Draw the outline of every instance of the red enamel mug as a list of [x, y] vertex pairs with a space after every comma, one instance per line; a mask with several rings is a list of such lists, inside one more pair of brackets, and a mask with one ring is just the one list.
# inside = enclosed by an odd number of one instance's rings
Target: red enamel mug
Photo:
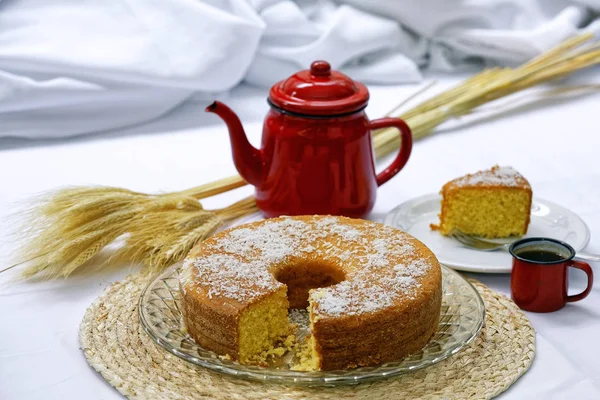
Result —
[[[579, 301], [587, 297], [593, 286], [593, 272], [589, 264], [574, 259], [576, 252], [570, 245], [558, 240], [547, 238], [527, 238], [515, 242], [509, 247], [509, 251], [513, 257], [511, 280], [511, 295], [514, 302], [523, 310], [543, 313], [556, 311], [564, 307], [566, 303]], [[582, 270], [587, 276], [588, 281], [586, 289], [581, 293], [574, 295], [568, 295], [568, 268], [574, 268]]]

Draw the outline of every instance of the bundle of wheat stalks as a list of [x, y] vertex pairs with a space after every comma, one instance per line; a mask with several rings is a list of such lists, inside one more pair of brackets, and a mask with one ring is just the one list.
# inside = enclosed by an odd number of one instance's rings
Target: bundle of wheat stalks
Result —
[[[24, 229], [20, 229], [21, 238], [25, 243], [18, 254], [18, 265], [27, 265], [23, 272], [24, 277], [41, 276], [45, 278], [64, 277], [83, 266], [104, 248], [119, 238], [125, 242], [105, 263], [119, 262], [140, 263], [152, 271], [158, 271], [182, 259], [193, 246], [213, 233], [219, 226], [257, 211], [254, 198], [250, 197], [222, 209], [204, 210], [199, 200], [240, 187], [246, 184], [239, 175], [180, 192], [152, 195], [111, 187], [85, 187], [65, 188], [32, 200], [29, 209], [21, 215]], [[600, 46], [592, 41], [592, 35], [582, 35], [571, 39], [517, 68], [499, 68], [489, 69], [397, 116], [405, 120], [411, 128], [416, 140], [429, 134], [444, 121], [471, 113], [481, 105], [537, 85], [562, 78], [580, 70], [600, 63]], [[373, 137], [376, 156], [380, 157], [397, 150], [399, 144], [398, 133], [391, 128], [374, 132]]]

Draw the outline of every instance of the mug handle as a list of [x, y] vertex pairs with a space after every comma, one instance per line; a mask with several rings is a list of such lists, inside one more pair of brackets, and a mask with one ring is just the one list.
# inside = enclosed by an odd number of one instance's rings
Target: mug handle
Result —
[[369, 122], [369, 128], [372, 130], [390, 127], [395, 127], [400, 130], [401, 138], [401, 145], [396, 159], [386, 168], [376, 176], [377, 185], [380, 186], [385, 183], [395, 175], [404, 167], [408, 160], [412, 150], [412, 134], [410, 128], [402, 119], [389, 117], [390, 118], [381, 118]]
[[589, 264], [584, 262], [572, 260], [568, 267], [571, 267], [579, 269], [585, 272], [588, 278], [588, 283], [586, 289], [582, 293], [575, 295], [567, 296], [566, 301], [569, 302], [573, 302], [581, 300], [588, 296], [592, 288], [593, 282], [593, 273], [592, 269]]

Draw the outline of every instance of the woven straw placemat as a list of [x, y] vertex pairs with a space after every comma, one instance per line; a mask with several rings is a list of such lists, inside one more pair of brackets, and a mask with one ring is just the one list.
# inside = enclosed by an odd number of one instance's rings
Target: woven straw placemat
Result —
[[254, 382], [238, 379], [197, 367], [169, 353], [154, 343], [139, 324], [137, 304], [140, 293], [149, 280], [147, 276], [135, 274], [109, 287], [88, 309], [80, 326], [80, 342], [88, 363], [122, 394], [131, 399], [367, 399], [489, 399], [504, 391], [530, 367], [535, 354], [535, 333], [529, 321], [512, 301], [477, 282], [472, 282], [484, 299], [486, 310], [485, 326], [475, 340], [457, 354], [433, 366], [408, 374], [384, 380], [352, 386], [325, 388], [292, 387], [278, 384]]

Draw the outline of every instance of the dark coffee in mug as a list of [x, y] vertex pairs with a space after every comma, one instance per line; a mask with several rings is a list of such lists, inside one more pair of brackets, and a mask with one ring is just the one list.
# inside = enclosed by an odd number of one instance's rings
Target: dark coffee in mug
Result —
[[516, 252], [516, 255], [523, 259], [530, 261], [537, 262], [554, 262], [561, 261], [566, 258], [561, 255], [552, 251], [542, 250], [524, 250], [526, 251]]

